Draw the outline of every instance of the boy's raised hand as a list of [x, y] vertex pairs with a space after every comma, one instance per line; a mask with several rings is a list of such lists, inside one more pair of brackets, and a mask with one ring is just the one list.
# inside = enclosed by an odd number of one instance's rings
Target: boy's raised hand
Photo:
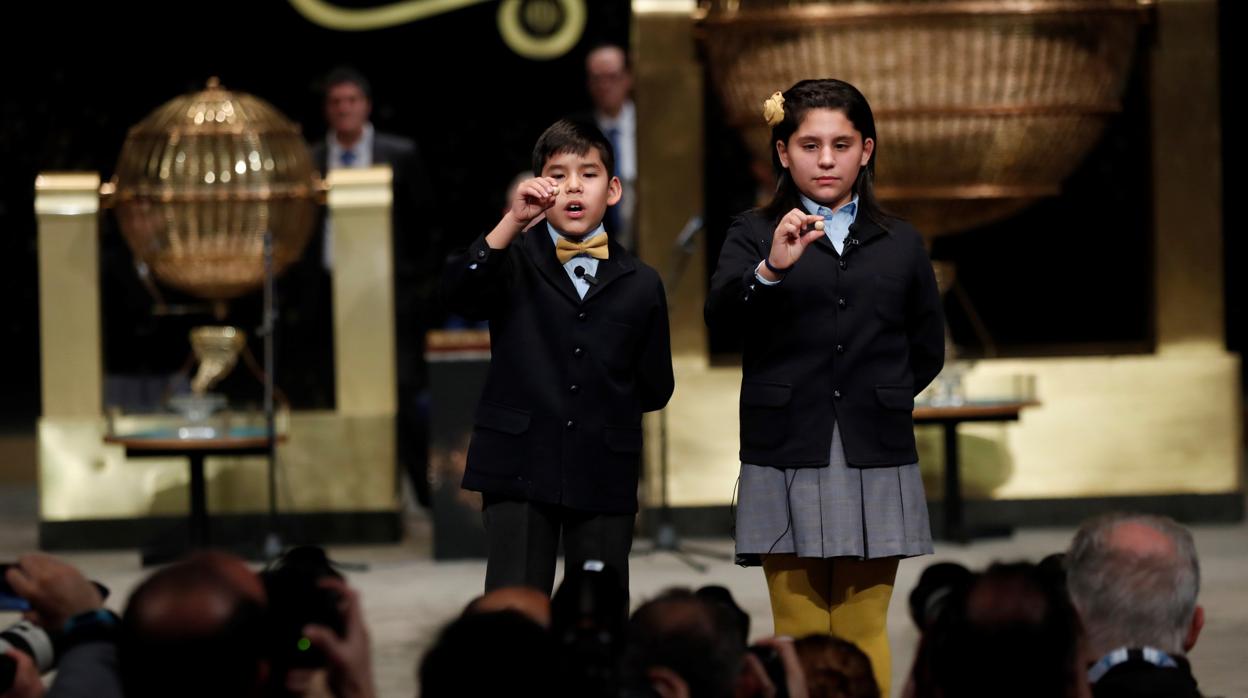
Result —
[[551, 177], [536, 177], [525, 181], [518, 186], [515, 197], [511, 204], [510, 214], [520, 223], [526, 224], [555, 205], [558, 192], [558, 182]]
[[547, 210], [554, 206], [558, 196], [558, 183], [551, 177], [536, 177], [520, 182], [513, 199], [507, 212], [497, 226], [486, 236], [486, 242], [492, 249], [501, 249], [507, 247], [518, 235]]

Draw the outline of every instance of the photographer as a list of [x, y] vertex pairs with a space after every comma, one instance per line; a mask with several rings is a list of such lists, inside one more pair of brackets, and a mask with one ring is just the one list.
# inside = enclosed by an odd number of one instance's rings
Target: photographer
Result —
[[172, 690], [183, 697], [298, 695], [311, 683], [306, 678], [322, 665], [328, 669], [329, 686], [338, 698], [370, 698], [374, 695], [369, 642], [357, 594], [333, 571], [319, 548], [295, 548], [261, 578], [239, 558], [222, 553], [201, 553], [150, 576], [132, 595], [122, 622], [120, 665], [126, 698], [164, 697]]
[[158, 571], [140, 584], [130, 597], [123, 618], [119, 641], [119, 669], [126, 698], [146, 698], [176, 694], [182, 696], [261, 696], [272, 667], [265, 647], [267, 598], [261, 581], [241, 560], [221, 553], [202, 553]]
[[54, 651], [45, 661], [37, 663], [31, 654], [10, 650], [5, 655], [15, 662], [15, 674], [8, 691], [0, 695], [4, 698], [27, 698], [44, 695], [44, 688], [38, 677], [40, 670], [47, 671], [56, 665], [57, 677], [45, 694], [50, 698], [75, 698], [80, 695], [95, 698], [121, 698], [122, 694], [117, 672], [117, 649], [115, 639], [118, 618], [105, 608], [102, 590], [74, 567], [49, 555], [36, 553], [23, 556], [5, 571], [4, 580], [16, 595], [26, 600], [32, 608], [24, 616], [35, 625], [31, 632], [45, 631]]
[[314, 647], [324, 653], [328, 660], [330, 688], [337, 698], [371, 698], [376, 695], [372, 673], [371, 646], [358, 593], [340, 580], [328, 579], [321, 582], [323, 586], [337, 592], [341, 596], [338, 608], [342, 616], [345, 632], [340, 636], [329, 628], [319, 625], [306, 626], [304, 632]]
[[[60, 657], [58, 672], [46, 695], [50, 698], [141, 698], [174, 695], [185, 697], [300, 695], [311, 682], [305, 679], [324, 666], [329, 686], [337, 698], [373, 698], [374, 692], [368, 635], [357, 593], [332, 571], [322, 551], [307, 548], [294, 551], [261, 578], [238, 557], [218, 552], [202, 552], [152, 574], [132, 594], [121, 619], [103, 609], [101, 590], [71, 566], [46, 555], [26, 555], [4, 575], [16, 594], [30, 602], [29, 619], [52, 631], [52, 643]], [[19, 652], [11, 690], [0, 698], [29, 698], [44, 695], [35, 662]], [[285, 661], [294, 647], [303, 655], [300, 661]], [[307, 565], [309, 551], [320, 564]], [[271, 596], [283, 602], [269, 604]]]

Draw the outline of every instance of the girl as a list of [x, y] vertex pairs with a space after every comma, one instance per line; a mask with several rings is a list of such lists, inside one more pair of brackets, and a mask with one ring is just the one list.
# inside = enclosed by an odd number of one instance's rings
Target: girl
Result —
[[741, 466], [736, 524], [738, 562], [764, 567], [778, 634], [798, 637], [827, 632], [856, 643], [870, 657], [881, 695], [888, 696], [890, 665], [886, 618], [899, 558], [932, 552], [928, 517], [913, 433], [913, 399], [943, 367], [943, 316], [935, 278], [920, 235], [911, 226], [882, 212], [873, 192], [876, 129], [866, 98], [850, 84], [831, 80], [804, 80], [764, 103], [780, 183], [770, 205], [734, 218], [718, 262], [706, 307], [707, 323], [737, 325], [744, 335], [743, 380], [740, 401]]

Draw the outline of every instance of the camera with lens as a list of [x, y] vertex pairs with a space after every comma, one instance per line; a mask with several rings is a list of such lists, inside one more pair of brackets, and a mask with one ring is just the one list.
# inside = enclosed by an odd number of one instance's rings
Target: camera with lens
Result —
[[315, 546], [304, 546], [291, 549], [261, 574], [268, 598], [269, 640], [272, 661], [281, 669], [325, 667], [326, 659], [322, 652], [314, 648], [304, 632], [306, 625], [319, 625], [328, 627], [341, 637], [345, 632], [345, 620], [340, 609], [341, 596], [336, 590], [324, 587], [321, 582], [326, 579], [343, 579], [342, 574], [336, 570], [323, 549]]
[[[103, 608], [73, 617], [65, 628], [58, 628], [51, 632], [30, 621], [22, 620], [0, 631], [0, 693], [10, 690], [17, 668], [16, 661], [5, 653], [14, 650], [30, 657], [41, 675], [55, 668], [58, 658], [69, 646], [78, 642], [110, 638], [117, 619], [115, 615]], [[0, 611], [13, 611], [22, 612], [31, 610], [30, 604], [15, 592], [5, 579], [5, 574], [12, 563], [0, 564]], [[108, 597], [109, 589], [98, 582], [93, 582], [103, 599]]]
[[54, 669], [59, 658], [71, 647], [80, 643], [112, 639], [118, 620], [113, 613], [104, 609], [98, 609], [81, 614], [69, 620], [65, 628], [50, 632], [42, 627], [28, 620], [22, 620], [0, 631], [0, 695], [11, 688], [17, 669], [16, 661], [5, 653], [14, 650], [30, 657], [41, 675]]
[[8, 692], [16, 675], [17, 665], [15, 660], [5, 654], [10, 650], [16, 650], [30, 656], [40, 673], [45, 673], [53, 669], [57, 658], [53, 641], [50, 635], [42, 628], [29, 621], [21, 621], [0, 632], [0, 693]]
[[617, 656], [622, 646], [628, 610], [628, 599], [618, 572], [601, 561], [588, 560], [581, 569], [570, 568], [551, 602], [551, 632], [561, 647], [570, 669], [569, 679], [579, 695], [605, 695], [617, 682]]

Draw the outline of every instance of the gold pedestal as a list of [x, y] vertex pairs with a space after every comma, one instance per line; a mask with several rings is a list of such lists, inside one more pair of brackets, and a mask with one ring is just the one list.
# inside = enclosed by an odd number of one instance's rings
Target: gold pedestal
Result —
[[[37, 181], [36, 209], [39, 221], [43, 410], [37, 429], [41, 524], [52, 524], [181, 515], [187, 511], [188, 474], [181, 460], [126, 459], [122, 448], [102, 442], [109, 426], [103, 412], [98, 273], [98, 177], [92, 174], [45, 175]], [[396, 514], [395, 385], [392, 269], [390, 239], [391, 172], [383, 167], [335, 176], [329, 202], [334, 254], [334, 327], [338, 402], [335, 411], [294, 412], [279, 421], [279, 430], [289, 438], [278, 447], [277, 505], [282, 513]], [[209, 511], [214, 514], [264, 512], [269, 498], [264, 458], [211, 458], [207, 465]], [[176, 415], [140, 415], [115, 418], [112, 429], [119, 434], [174, 425]], [[262, 414], [234, 415], [237, 425], [262, 426]]]

